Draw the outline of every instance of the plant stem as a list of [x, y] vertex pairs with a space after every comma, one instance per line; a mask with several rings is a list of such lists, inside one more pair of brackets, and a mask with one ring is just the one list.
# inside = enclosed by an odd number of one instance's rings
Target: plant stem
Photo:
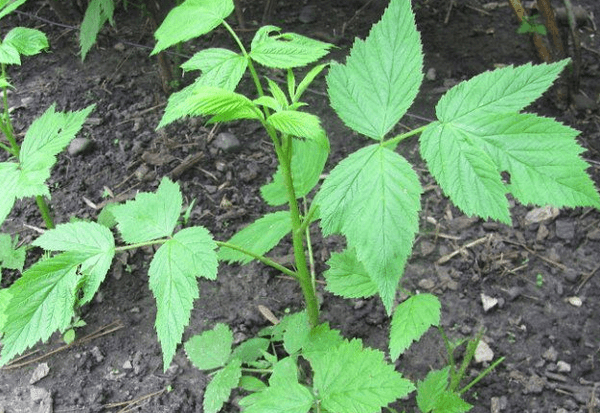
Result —
[[505, 357], [504, 356], [497, 360], [491, 365], [482, 372], [473, 380], [467, 385], [459, 391], [458, 392], [459, 395], [463, 394], [476, 384], [484, 377], [488, 374], [496, 367], [501, 363], [504, 361]]
[[46, 202], [43, 196], [39, 195], [37, 196], [36, 197], [36, 202], [47, 228], [51, 229], [55, 228], [55, 226], [49, 210], [48, 204]]
[[123, 251], [130, 250], [147, 246], [150, 246], [156, 244], [161, 244], [166, 242], [170, 239], [167, 238], [163, 238], [165, 239], [160, 239], [144, 242], [127, 245], [118, 247], [115, 248], [115, 251]]
[[245, 254], [257, 260], [266, 265], [270, 266], [291, 277], [298, 280], [298, 274], [295, 272], [285, 267], [266, 257], [254, 253], [236, 245], [232, 244], [226, 242], [216, 241], [216, 244], [220, 247], [224, 247], [236, 250]]
[[428, 124], [412, 130], [406, 133], [395, 136], [395, 137], [381, 143], [382, 146], [395, 146], [401, 141], [407, 138], [412, 136], [423, 132], [430, 124]]
[[[2, 115], [3, 119], [0, 123], [0, 128], [5, 135], [10, 144], [11, 148], [12, 149], [7, 151], [16, 157], [20, 156], [19, 155], [20, 148], [17, 143], [12, 129], [12, 125], [10, 119], [7, 94], [7, 88], [3, 88], [2, 94], [3, 96], [3, 111]], [[0, 78], [6, 79], [6, 65], [1, 63], [0, 68], [1, 73]], [[6, 146], [3, 148], [6, 149]]]

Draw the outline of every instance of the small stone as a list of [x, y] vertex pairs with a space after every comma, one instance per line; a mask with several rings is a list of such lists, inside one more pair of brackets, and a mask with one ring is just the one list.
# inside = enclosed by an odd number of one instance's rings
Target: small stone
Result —
[[435, 244], [432, 243], [428, 241], [422, 241], [420, 244], [421, 255], [424, 256], [426, 256], [432, 253], [435, 249]]
[[96, 363], [100, 363], [104, 360], [104, 356], [101, 352], [99, 348], [96, 346], [94, 346], [90, 351], [96, 362]]
[[125, 49], [125, 45], [123, 43], [119, 42], [112, 47], [116, 50], [120, 52], [123, 52]]
[[214, 141], [212, 142], [213, 146], [226, 152], [236, 152], [241, 148], [241, 144], [238, 138], [234, 134], [226, 132], [223, 132], [218, 134]]
[[530, 225], [534, 223], [538, 223], [544, 221], [550, 220], [557, 217], [561, 211], [558, 208], [550, 206], [546, 206], [539, 208], [535, 208], [528, 212], [525, 217], [525, 224]]
[[40, 363], [35, 369], [33, 372], [29, 382], [30, 384], [34, 384], [36, 383], [45, 377], [49, 374], [49, 367], [47, 363]]
[[434, 67], [428, 69], [426, 75], [426, 79], [430, 81], [435, 81], [437, 77], [436, 71]]
[[132, 361], [128, 360], [123, 363], [122, 368], [125, 370], [129, 370], [133, 369]]
[[491, 413], [499, 413], [504, 410], [505, 410], [508, 404], [508, 402], [506, 396], [503, 396], [499, 397], [492, 397], [491, 400], [491, 410], [490, 408]]
[[556, 232], [556, 236], [561, 239], [566, 240], [573, 240], [575, 233], [575, 225], [574, 221], [570, 220], [558, 220], [555, 222]]
[[571, 372], [571, 366], [570, 364], [562, 360], [557, 362], [557, 368], [558, 372], [563, 373], [567, 373]]
[[576, 296], [571, 296], [573, 297], [568, 297], [568, 299], [567, 299], [569, 303], [570, 304], [575, 307], [581, 307], [582, 305], [582, 299]]
[[435, 287], [435, 283], [433, 280], [426, 278], [427, 279], [422, 279], [418, 282], [418, 286], [423, 289], [426, 290], [431, 290]]
[[517, 287], [519, 286], [514, 286], [510, 288], [509, 288], [507, 292], [508, 297], [507, 297], [509, 301], [513, 301], [521, 295], [521, 288]]
[[301, 10], [298, 17], [298, 20], [302, 23], [306, 24], [314, 22], [317, 20], [317, 10], [316, 5], [305, 5]]
[[575, 269], [569, 268], [565, 271], [564, 276], [565, 274], [565, 279], [570, 282], [573, 283], [577, 282], [579, 278], [579, 271], [578, 273]]
[[525, 385], [524, 393], [527, 394], [538, 394], [542, 393], [545, 384], [545, 380], [537, 375], [533, 374], [529, 379]]
[[488, 296], [487, 295], [482, 293], [481, 295], [481, 299], [484, 311], [487, 312], [493, 308], [497, 305], [498, 305], [498, 299]]
[[542, 357], [546, 360], [553, 362], [554, 362], [557, 360], [558, 354], [557, 350], [552, 346], [550, 348], [543, 353]]
[[36, 403], [50, 397], [50, 392], [46, 389], [39, 387], [35, 386], [31, 386], [30, 389], [30, 398]]
[[71, 141], [69, 145], [67, 150], [69, 155], [73, 156], [82, 155], [92, 148], [91, 147], [92, 141], [88, 138], [83, 137], [81, 138], [76, 138]]
[[489, 362], [493, 360], [494, 354], [488, 344], [484, 340], [480, 340], [477, 347], [475, 351], [474, 358], [476, 363]]

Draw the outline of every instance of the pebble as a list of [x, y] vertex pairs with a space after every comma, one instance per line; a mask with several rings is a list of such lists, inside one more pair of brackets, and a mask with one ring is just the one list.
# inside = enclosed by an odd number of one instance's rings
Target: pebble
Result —
[[488, 296], [487, 295], [482, 293], [481, 295], [481, 299], [484, 311], [487, 312], [493, 308], [498, 305], [498, 299]]
[[506, 396], [503, 396], [499, 397], [492, 397], [491, 400], [491, 405], [490, 412], [493, 413], [498, 413], [506, 409], [506, 408], [508, 404], [507, 398]]
[[67, 151], [69, 155], [74, 156], [81, 155], [87, 152], [91, 147], [92, 141], [88, 138], [83, 137], [79, 138], [76, 138], [71, 141], [68, 147]]
[[545, 384], [545, 380], [537, 375], [533, 374], [529, 379], [525, 385], [524, 393], [527, 394], [538, 394], [542, 393]]
[[426, 73], [426, 79], [430, 81], [435, 81], [437, 77], [435, 68], [431, 67], [433, 68], [429, 68]]
[[241, 144], [238, 138], [234, 134], [227, 132], [219, 133], [212, 143], [213, 146], [226, 152], [236, 152], [241, 148]]
[[521, 288], [520, 288], [517, 286], [513, 286], [507, 290], [508, 299], [509, 301], [513, 301], [521, 295]]
[[90, 351], [96, 362], [96, 363], [100, 363], [103, 361], [104, 357], [100, 350], [97, 346], [94, 346]]
[[34, 384], [36, 383], [45, 377], [49, 374], [49, 367], [47, 363], [40, 363], [35, 369], [33, 372], [29, 382], [30, 384]]
[[568, 220], [558, 220], [555, 222], [556, 232], [556, 236], [561, 239], [566, 240], [573, 240], [575, 233], [575, 225], [574, 221]]
[[45, 399], [50, 397], [50, 392], [46, 389], [36, 386], [31, 386], [30, 389], [30, 396], [31, 400], [35, 402], [39, 402]]
[[571, 366], [570, 364], [562, 360], [557, 362], [557, 368], [558, 372], [563, 373], [569, 373], [571, 370]]
[[575, 269], [569, 268], [565, 271], [564, 276], [565, 274], [565, 279], [570, 282], [573, 283], [577, 282], [579, 278], [579, 274]]
[[112, 47], [116, 50], [120, 52], [123, 52], [125, 49], [125, 45], [123, 43], [119, 42]]
[[542, 357], [546, 360], [553, 362], [554, 362], [557, 360], [558, 354], [557, 350], [552, 346], [550, 348], [543, 353]]
[[534, 223], [537, 223], [555, 218], [559, 215], [560, 211], [558, 208], [550, 206], [546, 206], [539, 208], [535, 208], [528, 212], [525, 217], [525, 224], [530, 225]]
[[582, 299], [576, 296], [572, 296], [567, 299], [569, 303], [570, 304], [575, 307], [581, 307], [582, 305]]
[[489, 362], [493, 360], [494, 354], [488, 344], [484, 340], [480, 340], [477, 347], [475, 351], [474, 358], [476, 363]]
[[432, 280], [428, 278], [424, 278], [426, 279], [422, 279], [418, 282], [418, 286], [423, 289], [426, 290], [432, 290], [435, 286], [435, 282]]

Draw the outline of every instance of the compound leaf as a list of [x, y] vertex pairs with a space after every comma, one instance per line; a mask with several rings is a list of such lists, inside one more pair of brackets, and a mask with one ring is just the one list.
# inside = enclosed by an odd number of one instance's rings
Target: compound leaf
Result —
[[[47, 49], [49, 45], [46, 35], [39, 30], [20, 27], [16, 27], [9, 31], [7, 35], [6, 35], [2, 44], [12, 46], [17, 51], [19, 55], [30, 56], [37, 54], [41, 51]], [[20, 58], [18, 64], [20, 64]]]
[[48, 250], [59, 251], [69, 251], [85, 253], [89, 256], [82, 264], [81, 271], [85, 276], [83, 284], [83, 296], [80, 301], [80, 305], [89, 302], [106, 276], [115, 253], [114, 237], [109, 229], [97, 223], [82, 221], [57, 225], [56, 228], [47, 231], [31, 244]]
[[172, 9], [168, 14], [159, 28], [155, 31], [155, 36], [157, 43], [151, 54], [153, 55], [177, 43], [183, 42], [210, 32], [224, 21], [234, 10], [234, 4], [232, 0], [186, 0], [180, 5]]
[[303, 345], [302, 356], [309, 360], [320, 355], [322, 355], [341, 345], [344, 340], [338, 330], [332, 330], [328, 323], [323, 323], [313, 328], [312, 328], [308, 336], [307, 342]]
[[183, 203], [179, 185], [164, 177], [155, 193], [138, 193], [135, 199], [112, 208], [111, 212], [118, 223], [118, 227], [124, 241], [130, 244], [149, 241], [171, 235], [177, 223]]
[[530, 63], [516, 67], [510, 66], [483, 73], [465, 82], [462, 82], [451, 89], [442, 97], [436, 106], [436, 113], [439, 120], [443, 123], [461, 120], [468, 124], [468, 118], [484, 113], [501, 113], [518, 112], [535, 100], [550, 87], [569, 60], [566, 59], [555, 63], [534, 65]]
[[205, 389], [203, 403], [204, 413], [216, 413], [221, 410], [224, 403], [229, 399], [232, 389], [238, 387], [241, 376], [241, 360], [235, 359], [230, 362], [222, 369], [216, 373]]
[[342, 413], [372, 413], [379, 412], [381, 408], [398, 399], [405, 396], [414, 390], [414, 386], [409, 380], [402, 378], [401, 374], [395, 371], [393, 365], [385, 363], [382, 351], [363, 347], [360, 340], [355, 339], [350, 342], [346, 341], [330, 351], [312, 357], [310, 362], [314, 372], [314, 387], [322, 405], [326, 410]]
[[380, 140], [393, 128], [413, 102], [422, 81], [422, 73], [423, 57], [419, 34], [416, 29], [410, 1], [392, 1], [386, 10], [380, 22], [374, 25], [365, 41], [356, 39], [345, 65], [333, 63], [326, 78], [331, 105], [346, 125], [352, 129], [373, 139]]
[[278, 34], [271, 36], [272, 32], [280, 32], [280, 27], [266, 25], [260, 28], [256, 33], [251, 44], [251, 48], [250, 57], [257, 62], [267, 67], [285, 69], [305, 66], [316, 61], [327, 54], [328, 51], [333, 45], [315, 40], [304, 36], [293, 33]]
[[[289, 211], [279, 211], [266, 214], [234, 235], [228, 242], [258, 255], [263, 255], [276, 246], [284, 236], [291, 232], [291, 223]], [[254, 258], [239, 251], [231, 248], [223, 247], [219, 250], [218, 256], [220, 260], [231, 262], [237, 262], [244, 264], [251, 262]]]
[[306, 311], [302, 311], [288, 316], [283, 337], [283, 344], [284, 348], [289, 355], [293, 354], [300, 350], [305, 345], [308, 340], [311, 329]]
[[233, 341], [233, 334], [230, 329], [226, 324], [219, 323], [211, 330], [206, 331], [201, 334], [191, 337], [184, 345], [185, 350], [188, 357], [195, 367], [201, 370], [208, 370], [223, 367], [229, 359], [231, 354], [231, 348]]
[[355, 251], [347, 249], [341, 253], [333, 253], [327, 263], [330, 268], [324, 272], [324, 276], [327, 282], [326, 290], [334, 294], [347, 298], [369, 297], [377, 293], [377, 286], [369, 276], [361, 262], [357, 259]]
[[419, 339], [430, 327], [439, 325], [441, 309], [441, 305], [438, 299], [434, 295], [428, 294], [419, 294], [409, 298], [398, 306], [394, 312], [391, 325], [389, 348], [390, 352], [390, 358], [394, 361], [415, 341]]
[[421, 187], [417, 176], [407, 161], [395, 152], [379, 145], [371, 145], [355, 152], [339, 163], [325, 180], [314, 200], [320, 207], [321, 226], [325, 235], [340, 233], [346, 236], [349, 247], [355, 249], [358, 260], [363, 263], [366, 271], [378, 287], [378, 291], [389, 314], [390, 313], [399, 279], [406, 259], [411, 252], [414, 235], [418, 228], [418, 212], [420, 208]]
[[[308, 140], [292, 139], [292, 158], [291, 163], [292, 179], [296, 196], [299, 198], [306, 196], [315, 186], [318, 182], [328, 157], [328, 153], [329, 143], [325, 134], [321, 137], [326, 141], [323, 144]], [[261, 187], [261, 194], [264, 200], [271, 206], [279, 206], [287, 203], [287, 191], [284, 178], [279, 166], [272, 180], [272, 182]]]
[[240, 359], [244, 363], [249, 363], [253, 362], [262, 357], [263, 353], [267, 350], [270, 343], [269, 339], [254, 337], [243, 342], [238, 346], [234, 350], [232, 354], [232, 358], [236, 358]]
[[199, 70], [203, 73], [200, 78], [203, 85], [219, 87], [231, 91], [235, 90], [247, 67], [247, 60], [244, 56], [227, 49], [219, 48], [209, 48], [196, 53], [187, 61], [180, 66], [184, 71]]
[[6, 364], [11, 358], [32, 346], [39, 340], [46, 341], [55, 330], [64, 331], [69, 325], [74, 312], [79, 278], [76, 268], [90, 256], [80, 252], [66, 252], [45, 260], [37, 262], [25, 271], [22, 276], [9, 288], [9, 292], [12, 296], [5, 312], [6, 318], [3, 330], [4, 334], [2, 353], [0, 365]]
[[[26, 246], [23, 246], [16, 248], [9, 234], [0, 233], [0, 270], [3, 268], [15, 269], [22, 273], [26, 255]], [[2, 278], [0, 273], [0, 282]]]
[[433, 410], [441, 396], [447, 390], [449, 377], [450, 365], [441, 370], [434, 370], [429, 372], [423, 381], [419, 381], [417, 385], [417, 395], [416, 400], [420, 411], [424, 413], [427, 413]]
[[320, 119], [316, 116], [308, 113], [291, 110], [284, 110], [273, 114], [267, 118], [267, 123], [279, 131], [285, 134], [310, 140], [322, 146], [324, 150], [329, 151], [329, 143], [325, 136], [325, 133], [320, 124]]
[[79, 33], [81, 52], [83, 61], [92, 46], [96, 41], [97, 36], [106, 21], [110, 21], [113, 25], [114, 5], [114, 0], [91, 0], [85, 12], [84, 17], [81, 23], [80, 34]]
[[202, 277], [215, 280], [217, 271], [216, 245], [208, 231], [201, 227], [190, 227], [180, 231], [158, 249], [149, 267], [149, 286], [156, 299], [157, 311], [155, 326], [163, 352], [164, 369], [168, 368], [175, 352], [176, 346], [180, 343], [184, 328], [188, 324], [194, 299], [198, 298], [199, 292], [196, 277]]

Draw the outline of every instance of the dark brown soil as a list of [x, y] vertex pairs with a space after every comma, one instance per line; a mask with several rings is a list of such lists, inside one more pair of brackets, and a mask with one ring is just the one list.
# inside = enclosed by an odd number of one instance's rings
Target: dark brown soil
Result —
[[[596, 273], [600, 254], [600, 212], [586, 208], [562, 211], [555, 219], [529, 225], [524, 217], [532, 207], [514, 205], [512, 227], [465, 217], [442, 194], [422, 165], [415, 138], [399, 149], [416, 167], [427, 190], [424, 196], [421, 229], [402, 282], [406, 290], [429, 290], [439, 296], [443, 304], [443, 325], [451, 339], [470, 337], [485, 327], [484, 339], [497, 357], [506, 356], [505, 362], [468, 392], [466, 399], [475, 406], [471, 412], [597, 412], [600, 395], [600, 275]], [[202, 154], [201, 161], [178, 177], [187, 205], [196, 198], [190, 223], [206, 226], [221, 241], [267, 211], [258, 191], [274, 172], [276, 166], [264, 133], [249, 123], [232, 123], [210, 131], [197, 119], [155, 131], [166, 101], [155, 59], [148, 56], [154, 40], [148, 18], [134, 7], [116, 12], [117, 28], [105, 28], [83, 64], [79, 56], [75, 29], [53, 24], [58, 18], [43, 3], [34, 1], [0, 27], [0, 36], [15, 25], [39, 28], [50, 37], [51, 52], [25, 59], [22, 66], [9, 71], [16, 89], [9, 97], [17, 133], [24, 133], [31, 121], [55, 101], [59, 110], [79, 110], [95, 102], [96, 108], [80, 135], [92, 139], [93, 147], [83, 155], [61, 154], [50, 181], [53, 213], [58, 223], [69, 221], [70, 217], [95, 218], [98, 212], [87, 203], [102, 204], [105, 187], [125, 198], [139, 191], [154, 191], [161, 177], [168, 175], [189, 155]], [[203, 389], [210, 378], [192, 367], [180, 348], [169, 370], [163, 373], [160, 349], [154, 330], [155, 305], [146, 280], [151, 250], [119, 256], [94, 301], [80, 314], [88, 325], [78, 330], [79, 340], [108, 325], [120, 328], [19, 368], [0, 370], [0, 413], [46, 411], [38, 400], [48, 396], [55, 412], [124, 411], [130, 401], [140, 400], [127, 411], [162, 412], [202, 412]], [[451, 9], [449, 0], [414, 0], [426, 57], [425, 70], [431, 74], [401, 126], [416, 127], [432, 117], [434, 105], [447, 87], [500, 64], [520, 64], [538, 59], [527, 37], [516, 34], [517, 25], [505, 1], [496, 9], [484, 9], [487, 0], [456, 1]], [[301, 307], [301, 292], [293, 282], [258, 264], [241, 267], [221, 265], [217, 282], [200, 281], [201, 292], [184, 339], [224, 322], [234, 329], [236, 340], [242, 340], [268, 324], [256, 308], [262, 304], [278, 315]], [[596, 104], [600, 90], [599, 37], [591, 20], [579, 28], [584, 48], [580, 91], [593, 101], [567, 104], [556, 100], [552, 91], [528, 110], [555, 117], [581, 131], [580, 140], [594, 180], [600, 183], [600, 118]], [[306, 24], [298, 22], [299, 2], [280, 0], [272, 22], [288, 31], [337, 39], [336, 60], [348, 53], [354, 36], [364, 37], [383, 9], [377, 0], [362, 8], [362, 1], [331, 0], [318, 3], [317, 21]], [[385, 349], [389, 323], [379, 299], [344, 301], [324, 293], [323, 317], [347, 336], [361, 336], [369, 345]], [[308, 100], [322, 120], [333, 144], [328, 168], [366, 142], [350, 133], [328, 107], [322, 78], [314, 84]], [[398, 369], [413, 380], [422, 379], [430, 369], [444, 366], [444, 345], [434, 329], [398, 361]], [[35, 206], [28, 200], [18, 203], [2, 229], [29, 242], [39, 235], [30, 227], [44, 227]], [[226, 153], [215, 147], [214, 134], [225, 131], [235, 134], [242, 143], [238, 153]], [[208, 46], [230, 46], [226, 33], [219, 32], [184, 47], [185, 55]], [[248, 39], [262, 16], [262, 2], [245, 2], [244, 14], [249, 31], [241, 33]], [[325, 259], [340, 246], [339, 240], [323, 240], [315, 233], [315, 256]], [[38, 357], [62, 346], [57, 334], [47, 344], [36, 347]], [[47, 363], [50, 373], [33, 385], [29, 382], [39, 363]], [[593, 16], [600, 16], [600, 3], [594, 0], [576, 1]], [[483, 311], [481, 293], [499, 301], [489, 312]], [[473, 364], [466, 375], [474, 378], [488, 364]], [[286, 242], [273, 253], [284, 260], [291, 250]], [[3, 273], [3, 286], [15, 279], [13, 273]], [[224, 410], [237, 412], [236, 397]], [[460, 252], [441, 264], [440, 259], [455, 251]], [[416, 412], [413, 401], [403, 408]], [[583, 305], [575, 307], [573, 297], [579, 298]], [[480, 239], [473, 247], [460, 248]]]

